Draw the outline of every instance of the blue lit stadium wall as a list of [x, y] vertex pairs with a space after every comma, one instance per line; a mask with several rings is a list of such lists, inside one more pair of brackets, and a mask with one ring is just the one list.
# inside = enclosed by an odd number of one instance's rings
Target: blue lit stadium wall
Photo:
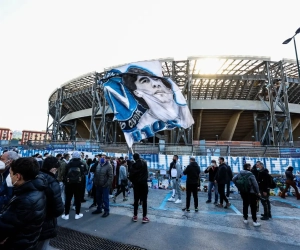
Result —
[[[225, 158], [226, 163], [232, 167], [233, 172], [239, 172], [242, 168], [244, 161], [253, 165], [254, 165], [256, 161], [262, 161], [268, 170], [273, 174], [283, 174], [288, 166], [294, 166], [294, 173], [300, 170], [300, 158], [275, 158], [253, 157], [246, 157], [242, 156], [238, 157], [229, 156]], [[168, 169], [174, 155], [150, 154], [141, 154], [141, 157], [145, 159], [148, 163], [148, 167], [152, 169], [163, 170]], [[200, 166], [202, 171], [209, 165], [212, 159], [218, 160], [218, 156], [195, 156], [196, 160]], [[43, 154], [43, 153], [47, 152], [55, 156], [58, 153], [64, 153], [65, 151], [58, 150], [50, 151], [28, 150], [21, 150], [19, 153], [24, 157], [33, 155], [37, 153]], [[179, 159], [183, 167], [189, 164], [189, 156], [179, 156]], [[105, 152], [105, 154], [112, 156], [118, 157], [122, 156], [126, 156], [128, 154], [111, 153]], [[93, 156], [99, 153], [104, 153], [104, 152], [85, 152], [88, 156], [93, 158]], [[72, 150], [67, 152], [72, 153]]]

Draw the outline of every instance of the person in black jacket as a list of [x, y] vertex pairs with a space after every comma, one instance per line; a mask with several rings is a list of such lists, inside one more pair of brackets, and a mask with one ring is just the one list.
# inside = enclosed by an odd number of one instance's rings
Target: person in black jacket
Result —
[[223, 201], [227, 202], [226, 203], [226, 206], [223, 208], [228, 208], [231, 204], [228, 200], [225, 194], [225, 186], [228, 182], [229, 181], [228, 170], [227, 166], [224, 161], [224, 159], [223, 157], [219, 157], [219, 170], [216, 176], [215, 180], [218, 185], [218, 190], [220, 197], [220, 203], [217, 205], [215, 206], [219, 207], [223, 207]]
[[148, 186], [147, 182], [148, 178], [148, 169], [146, 161], [140, 158], [140, 154], [136, 153], [132, 156], [135, 161], [132, 165], [131, 171], [129, 177], [133, 184], [134, 198], [134, 215], [132, 218], [133, 221], [136, 222], [138, 218], [137, 217], [138, 208], [139, 202], [140, 200], [142, 202], [143, 212], [143, 217], [142, 222], [145, 223], [149, 222], [149, 220], [147, 217], [147, 204]]
[[50, 239], [56, 237], [57, 235], [56, 229], [57, 225], [57, 217], [61, 215], [64, 211], [64, 205], [62, 201], [61, 193], [59, 183], [55, 176], [57, 168], [61, 167], [57, 157], [50, 156], [45, 159], [43, 165], [41, 169], [41, 173], [47, 181], [48, 186], [45, 192], [47, 200], [46, 213], [46, 218], [43, 225], [41, 234], [39, 240], [40, 241], [38, 245], [37, 250], [44, 249], [48, 246]]
[[3, 250], [7, 249], [24, 250], [36, 249], [40, 233], [45, 219], [46, 209], [46, 200], [45, 191], [47, 187], [47, 182], [42, 175], [39, 175], [39, 166], [36, 160], [30, 157], [23, 158], [19, 158], [11, 163], [10, 173], [7, 177], [6, 181], [8, 185], [14, 187], [12, 198], [2, 211], [0, 217], [0, 249]]
[[198, 212], [198, 184], [200, 176], [200, 168], [197, 162], [195, 162], [195, 158], [193, 157], [190, 158], [190, 163], [183, 172], [184, 175], [187, 175], [186, 188], [186, 207], [183, 209], [181, 210], [189, 212], [190, 210], [190, 205], [191, 193], [193, 193], [194, 203], [195, 211]]
[[75, 219], [79, 219], [83, 217], [83, 213], [80, 213], [81, 205], [82, 185], [84, 173], [84, 166], [85, 166], [81, 160], [81, 156], [79, 152], [75, 151], [76, 152], [73, 152], [71, 161], [66, 165], [64, 180], [65, 188], [65, 197], [66, 195], [65, 204], [65, 212], [62, 216], [62, 219], [67, 220], [69, 219], [69, 214], [72, 197], [74, 196], [75, 208]]
[[256, 164], [257, 168], [260, 170], [258, 174], [258, 183], [261, 196], [261, 202], [264, 208], [264, 214], [262, 214], [261, 220], [269, 220], [269, 218], [272, 218], [271, 213], [271, 207], [269, 198], [270, 194], [269, 185], [269, 172], [264, 166], [262, 162], [258, 161]]
[[208, 193], [208, 201], [207, 199], [206, 203], [211, 203], [212, 193], [212, 187], [214, 187], [215, 196], [214, 203], [216, 206], [218, 203], [218, 186], [216, 182], [215, 184], [215, 177], [217, 173], [219, 168], [218, 167], [215, 160], [211, 160], [211, 165], [203, 172], [208, 173], [209, 173]]

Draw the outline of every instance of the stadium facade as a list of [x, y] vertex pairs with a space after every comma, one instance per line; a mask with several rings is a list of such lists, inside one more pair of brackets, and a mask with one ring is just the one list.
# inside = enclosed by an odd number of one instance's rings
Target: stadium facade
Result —
[[[272, 61], [267, 57], [233, 56], [199, 56], [180, 61], [176, 61], [171, 58], [160, 59], [164, 76], [169, 77], [178, 85], [186, 99], [194, 119], [195, 123], [191, 128], [185, 130], [181, 129], [160, 132], [155, 135], [155, 141], [162, 140], [167, 144], [180, 145], [186, 145], [199, 144], [199, 141], [230, 142], [238, 144], [248, 143], [277, 146], [287, 146], [292, 147], [300, 141], [300, 85], [296, 61], [285, 59], [278, 61]], [[102, 90], [98, 83], [108, 69], [101, 72], [92, 72], [71, 80], [57, 88], [49, 97], [47, 131], [51, 136], [53, 141], [66, 141], [87, 140], [102, 143], [116, 143], [125, 142], [122, 132], [117, 122], [113, 120], [114, 115], [104, 98]]]

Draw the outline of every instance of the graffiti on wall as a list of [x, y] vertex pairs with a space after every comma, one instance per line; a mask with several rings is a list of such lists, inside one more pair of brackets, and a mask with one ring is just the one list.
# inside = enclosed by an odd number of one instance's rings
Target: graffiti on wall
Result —
[[[253, 157], [243, 157], [245, 156], [238, 157], [228, 156], [224, 157], [225, 161], [232, 169], [235, 173], [240, 171], [243, 167], [244, 160], [252, 165], [254, 165], [257, 161], [261, 161], [269, 171], [273, 174], [283, 174], [289, 165], [294, 167], [294, 173], [300, 172], [300, 158], [275, 158]], [[141, 157], [147, 161], [149, 168], [157, 170], [168, 170], [173, 158], [173, 155], [151, 154], [141, 154]], [[65, 152], [66, 151], [57, 149], [52, 151], [34, 150], [20, 150], [20, 156], [27, 157], [39, 153], [42, 155], [47, 152], [55, 156], [56, 154]], [[211, 160], [218, 160], [218, 156], [195, 156], [196, 161], [199, 165], [203, 172], [210, 164]], [[126, 156], [126, 154], [103, 152], [93, 151], [95, 152], [84, 152], [85, 154], [92, 158], [97, 154], [104, 153], [110, 156], [120, 157], [121, 156]], [[189, 160], [190, 156], [179, 156], [179, 160], [183, 168], [189, 164]], [[129, 155], [129, 159], [133, 156]], [[70, 150], [69, 153], [73, 153]]]

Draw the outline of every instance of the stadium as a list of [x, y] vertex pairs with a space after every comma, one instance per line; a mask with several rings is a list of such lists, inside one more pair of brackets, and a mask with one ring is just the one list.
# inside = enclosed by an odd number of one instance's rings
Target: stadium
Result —
[[[135, 145], [135, 150], [138, 147], [146, 153], [168, 152], [173, 153], [186, 151], [201, 155], [201, 145], [221, 148], [224, 154], [228, 153], [228, 146], [231, 146], [231, 155], [234, 155], [234, 148], [240, 148], [238, 155], [242, 155], [240, 150], [244, 149], [244, 154], [264, 155], [273, 148], [282, 147], [294, 147], [300, 145], [300, 88], [298, 72], [296, 61], [285, 59], [278, 61], [273, 61], [267, 57], [235, 56], [197, 56], [178, 61], [171, 58], [159, 59], [162, 65], [163, 75], [170, 78], [178, 85], [187, 101], [195, 122], [191, 128], [187, 129], [166, 130], [158, 133], [152, 138]], [[48, 113], [47, 132], [52, 138], [52, 142], [78, 142], [82, 141], [104, 145], [120, 152], [127, 150], [123, 134], [117, 122], [113, 120], [114, 115], [108, 105], [98, 84], [99, 80], [103, 78], [106, 71], [115, 67], [111, 67], [100, 72], [92, 72], [73, 79], [57, 87], [50, 96], [48, 102]], [[257, 152], [249, 152], [248, 148], [257, 148]]]

